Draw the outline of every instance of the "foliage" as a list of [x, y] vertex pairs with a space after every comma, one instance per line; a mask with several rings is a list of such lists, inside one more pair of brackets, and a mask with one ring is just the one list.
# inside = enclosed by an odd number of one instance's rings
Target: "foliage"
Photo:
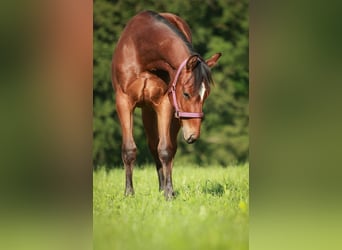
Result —
[[248, 249], [248, 238], [249, 234], [248, 225], [249, 211], [248, 207], [249, 201], [248, 165], [224, 168], [217, 166], [202, 168], [194, 165], [190, 166], [178, 165], [174, 170], [174, 186], [177, 197], [171, 201], [165, 201], [163, 194], [158, 191], [158, 178], [154, 167], [148, 166], [136, 169], [134, 173], [134, 181], [136, 193], [134, 197], [124, 197], [124, 171], [120, 169], [112, 169], [108, 171], [103, 168], [93, 171], [93, 235], [94, 249], [98, 250], [103, 249], [163, 249], [167, 250], [174, 249], [180, 250], [185, 249], [232, 249], [237, 250]]
[[[223, 55], [213, 70], [213, 76], [215, 84], [204, 107], [206, 117], [201, 130], [201, 139], [193, 145], [187, 145], [180, 137], [177, 158], [201, 164], [214, 164], [227, 165], [232, 162], [244, 162], [248, 160], [248, 98], [249, 94], [248, 71], [248, 0], [229, 0], [186, 1], [180, 0], [170, 1], [164, 0], [158, 1], [120, 0], [116, 1], [102, 0], [94, 0], [94, 7], [94, 105], [93, 118], [94, 140], [93, 157], [95, 166], [103, 164], [112, 166], [121, 164], [121, 132], [114, 104], [115, 98], [111, 84], [111, 74], [110, 65], [113, 51], [126, 22], [138, 12], [144, 10], [149, 9], [161, 12], [171, 12], [179, 15], [188, 23], [192, 30], [194, 49], [206, 58], [217, 52], [222, 52]], [[136, 143], [138, 147], [138, 164], [153, 161], [148, 151], [140, 115], [140, 109], [136, 109], [134, 120], [135, 126], [134, 130]]]

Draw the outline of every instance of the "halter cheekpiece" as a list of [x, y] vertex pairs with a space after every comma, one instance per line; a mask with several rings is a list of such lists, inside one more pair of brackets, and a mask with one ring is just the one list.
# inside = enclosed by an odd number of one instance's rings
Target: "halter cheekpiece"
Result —
[[204, 116], [203, 112], [186, 112], [180, 111], [177, 100], [176, 93], [176, 86], [180, 73], [185, 66], [187, 62], [188, 59], [185, 59], [181, 64], [178, 69], [176, 75], [172, 84], [171, 87], [168, 92], [172, 95], [172, 103], [175, 109], [175, 117], [178, 118], [201, 118]]

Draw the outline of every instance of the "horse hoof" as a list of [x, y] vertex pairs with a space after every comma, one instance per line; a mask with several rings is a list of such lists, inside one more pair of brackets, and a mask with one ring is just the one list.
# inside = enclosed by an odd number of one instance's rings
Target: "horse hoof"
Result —
[[174, 199], [175, 197], [175, 195], [173, 191], [172, 192], [166, 193], [165, 194], [165, 199], [168, 201], [170, 201]]
[[125, 196], [133, 196], [134, 194], [134, 190], [133, 189], [129, 189], [125, 191]]

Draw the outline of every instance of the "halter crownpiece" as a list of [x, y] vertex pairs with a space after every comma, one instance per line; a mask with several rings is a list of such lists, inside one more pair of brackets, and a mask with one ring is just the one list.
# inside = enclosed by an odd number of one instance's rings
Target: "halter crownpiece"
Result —
[[[178, 118], [201, 118], [204, 116], [203, 112], [184, 112], [180, 111], [177, 100], [176, 95], [176, 85], [181, 71], [184, 67], [186, 64], [188, 59], [185, 59], [181, 64], [178, 69], [175, 77], [170, 89], [169, 90], [169, 94], [172, 94], [172, 98], [173, 102], [172, 103], [175, 109], [175, 117]], [[200, 63], [200, 58], [199, 61]]]

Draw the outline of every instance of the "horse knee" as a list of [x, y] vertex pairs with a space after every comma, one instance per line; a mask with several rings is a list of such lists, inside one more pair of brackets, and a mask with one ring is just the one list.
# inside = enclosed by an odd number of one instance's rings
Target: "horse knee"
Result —
[[158, 154], [160, 161], [166, 163], [164, 162], [169, 162], [171, 161], [173, 157], [172, 150], [170, 148], [166, 147], [161, 147], [163, 148], [158, 148]]
[[129, 165], [133, 163], [135, 161], [136, 157], [137, 151], [136, 147], [132, 147], [128, 148], [124, 147], [122, 150], [122, 156], [124, 163]]

